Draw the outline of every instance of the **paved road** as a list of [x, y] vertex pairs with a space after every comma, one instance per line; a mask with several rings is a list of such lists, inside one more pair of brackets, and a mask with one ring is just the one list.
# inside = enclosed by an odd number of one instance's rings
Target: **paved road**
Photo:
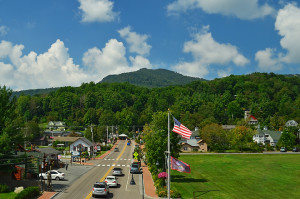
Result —
[[88, 199], [92, 198], [91, 193], [93, 185], [96, 181], [103, 181], [107, 175], [111, 175], [113, 167], [119, 167], [123, 168], [123, 173], [126, 175], [118, 177], [119, 188], [110, 188], [110, 194], [108, 198], [141, 198], [143, 193], [142, 188], [142, 175], [137, 174], [133, 176], [136, 185], [131, 185], [130, 183], [132, 176], [129, 172], [129, 166], [132, 161], [132, 156], [133, 146], [127, 146], [125, 141], [120, 141], [118, 148], [121, 150], [118, 152], [113, 152], [103, 160], [94, 160], [94, 166], [79, 166], [69, 165], [68, 170], [60, 169], [66, 173], [66, 181], [53, 181], [53, 186], [54, 190], [60, 192], [55, 197], [55, 199], [73, 198], [84, 199], [82, 198]]

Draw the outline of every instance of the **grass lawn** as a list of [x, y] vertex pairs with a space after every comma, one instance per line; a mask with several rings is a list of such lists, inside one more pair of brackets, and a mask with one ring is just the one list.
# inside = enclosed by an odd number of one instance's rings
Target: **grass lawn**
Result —
[[193, 198], [193, 193], [198, 198], [243, 199], [289, 199], [300, 198], [300, 154], [274, 154], [268, 155], [264, 154], [246, 155], [214, 155], [185, 155], [178, 158], [191, 166], [191, 174], [171, 170], [171, 188], [177, 190], [182, 194], [182, 198]]
[[15, 198], [17, 194], [13, 192], [9, 192], [11, 193], [0, 193], [0, 199], [14, 199]]

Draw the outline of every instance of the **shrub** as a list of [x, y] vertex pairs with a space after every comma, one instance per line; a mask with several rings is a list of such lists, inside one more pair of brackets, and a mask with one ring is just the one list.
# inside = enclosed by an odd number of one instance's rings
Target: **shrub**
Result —
[[7, 193], [11, 191], [9, 186], [5, 184], [0, 184], [0, 193]]
[[16, 196], [15, 199], [30, 199], [35, 198], [40, 195], [40, 192], [39, 187], [27, 187]]

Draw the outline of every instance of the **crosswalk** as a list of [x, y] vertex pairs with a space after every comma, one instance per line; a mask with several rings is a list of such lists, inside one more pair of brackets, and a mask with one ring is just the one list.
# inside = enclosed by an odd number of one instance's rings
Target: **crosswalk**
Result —
[[[128, 164], [123, 164], [119, 163], [121, 164], [99, 164], [96, 166], [101, 167], [111, 167], [109, 166], [118, 167], [130, 167], [130, 165]], [[117, 160], [118, 159], [114, 159], [106, 158], [102, 160], [111, 161], [116, 161], [114, 160], [119, 161], [127, 161], [127, 160], [131, 161], [131, 159], [121, 158]]]
[[[124, 159], [120, 158], [119, 160], [132, 160], [130, 159]], [[106, 159], [106, 158], [103, 160], [117, 160], [115, 159]]]
[[111, 164], [99, 164], [96, 166], [101, 167], [111, 167], [109, 166], [118, 167], [130, 167], [130, 165], [119, 164], [115, 164], [109, 165]]

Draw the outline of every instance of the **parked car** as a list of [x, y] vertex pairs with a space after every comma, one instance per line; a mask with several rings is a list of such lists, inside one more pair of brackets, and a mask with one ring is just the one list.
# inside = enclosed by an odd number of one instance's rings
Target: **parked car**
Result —
[[119, 152], [119, 150], [116, 146], [116, 148], [114, 148], [114, 152]]
[[41, 178], [44, 179], [48, 179], [48, 174], [50, 171], [51, 177], [51, 179], [59, 180], [63, 180], [65, 178], [65, 174], [57, 170], [50, 170], [44, 173], [39, 174], [39, 178], [43, 177]]
[[140, 163], [136, 162], [133, 162], [130, 166], [130, 173], [132, 173], [137, 174], [141, 172]]
[[107, 176], [105, 179], [105, 183], [110, 187], [117, 187], [118, 186], [118, 182], [116, 177], [114, 176]]
[[99, 196], [103, 196], [107, 197], [107, 196], [109, 193], [109, 186], [104, 182], [96, 182], [93, 187], [92, 192], [92, 197]]
[[122, 168], [113, 168], [113, 172], [112, 175], [114, 176], [118, 176], [116, 175], [120, 176], [123, 175], [122, 170]]
[[131, 144], [130, 140], [129, 142], [128, 140], [127, 145], [130, 146]]
[[281, 147], [280, 150], [280, 152], [287, 152], [287, 149], [285, 147]]
[[299, 150], [299, 148], [298, 147], [294, 147], [292, 151], [294, 152], [298, 152]]

